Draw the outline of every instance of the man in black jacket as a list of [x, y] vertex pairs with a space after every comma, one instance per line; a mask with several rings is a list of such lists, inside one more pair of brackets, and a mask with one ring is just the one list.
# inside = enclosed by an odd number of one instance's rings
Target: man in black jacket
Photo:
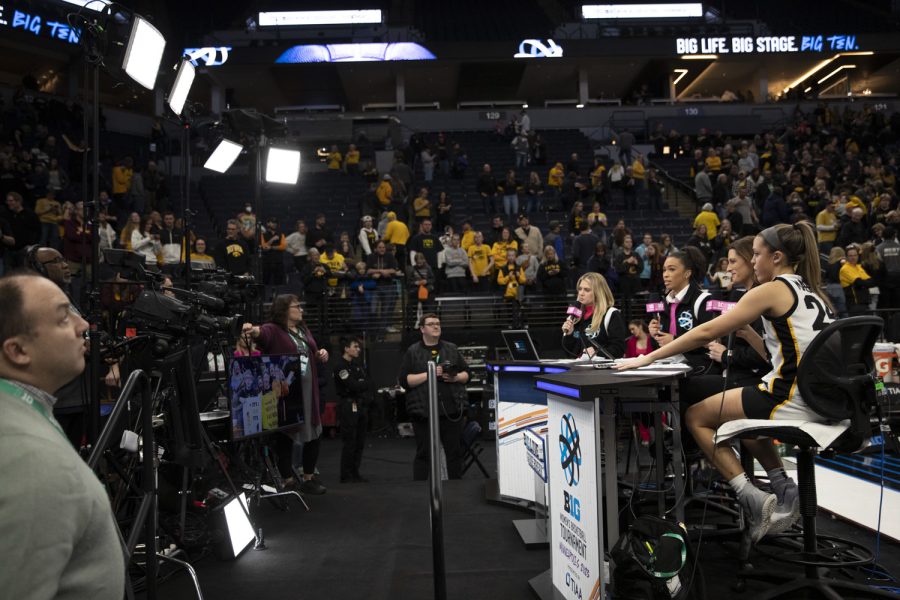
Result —
[[417, 446], [414, 462], [414, 480], [426, 480], [428, 476], [429, 446], [427, 363], [433, 361], [436, 365], [440, 437], [446, 458], [449, 479], [459, 479], [462, 475], [462, 457], [461, 440], [464, 422], [464, 410], [467, 399], [465, 385], [469, 379], [468, 367], [455, 344], [440, 340], [441, 330], [440, 318], [434, 314], [427, 314], [422, 317], [422, 341], [414, 344], [408, 348], [402, 360], [398, 381], [406, 390], [406, 400], [407, 412], [412, 421]]
[[368, 481], [360, 475], [359, 471], [364, 447], [368, 413], [371, 395], [371, 386], [365, 370], [358, 361], [361, 352], [360, 341], [354, 337], [342, 337], [340, 341], [342, 353], [333, 368], [334, 379], [339, 402], [339, 412], [341, 436], [343, 443], [340, 466], [340, 483]]

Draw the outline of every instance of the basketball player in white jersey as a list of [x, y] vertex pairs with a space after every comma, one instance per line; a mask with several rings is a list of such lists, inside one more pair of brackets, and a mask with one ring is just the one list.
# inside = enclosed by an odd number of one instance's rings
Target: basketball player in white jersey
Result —
[[[655, 351], [622, 364], [619, 369], [635, 368], [696, 348], [740, 330], [761, 355], [769, 353], [772, 369], [758, 385], [732, 389], [708, 398], [690, 408], [687, 413], [687, 425], [707, 457], [729, 482], [749, 517], [751, 535], [754, 543], [768, 533], [783, 531], [800, 518], [797, 485], [786, 475], [771, 439], [743, 440], [744, 444], [768, 472], [774, 494], [764, 492], [752, 484], [731, 447], [726, 443], [716, 445], [713, 438], [716, 430], [722, 423], [742, 419], [801, 419], [815, 421], [826, 420], [806, 406], [796, 389], [797, 366], [811, 340], [834, 319], [827, 295], [822, 291], [819, 259], [815, 234], [810, 224], [802, 222], [793, 225], [781, 224], [766, 229], [754, 238], [752, 264], [760, 284], [745, 294], [733, 309], [710, 321], [700, 325]], [[756, 335], [748, 325], [760, 317], [764, 318], [765, 340]]]

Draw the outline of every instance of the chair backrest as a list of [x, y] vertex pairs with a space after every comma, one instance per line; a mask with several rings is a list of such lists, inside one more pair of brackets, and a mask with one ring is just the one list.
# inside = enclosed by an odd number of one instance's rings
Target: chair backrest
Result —
[[844, 450], [857, 450], [870, 434], [868, 416], [875, 400], [873, 347], [885, 324], [880, 317], [860, 316], [837, 320], [824, 329], [814, 338], [805, 351], [798, 368], [797, 381], [798, 389], [804, 401], [812, 410], [834, 421], [851, 419], [851, 429], [831, 446]]

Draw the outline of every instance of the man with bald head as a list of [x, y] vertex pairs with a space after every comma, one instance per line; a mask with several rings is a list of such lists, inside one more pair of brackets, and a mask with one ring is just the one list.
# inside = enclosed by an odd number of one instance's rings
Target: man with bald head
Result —
[[125, 565], [109, 502], [103, 486], [69, 443], [52, 414], [55, 391], [79, 375], [84, 370], [87, 323], [73, 311], [66, 295], [52, 281], [34, 274], [15, 274], [0, 279], [0, 398], [0, 493], [0, 587], [6, 597], [21, 599], [53, 598], [66, 599], [118, 600], [123, 596]]
[[[85, 393], [87, 386], [85, 374], [83, 373], [53, 392], [56, 398], [53, 414], [75, 448], [81, 448], [86, 442], [85, 436], [86, 430], [85, 410], [86, 402]], [[68, 263], [58, 250], [48, 247], [31, 246], [26, 248], [25, 267], [55, 283], [66, 294], [76, 311], [78, 307], [77, 297], [73, 293], [71, 284], [72, 278]], [[118, 366], [107, 379], [109, 385], [118, 385]]]

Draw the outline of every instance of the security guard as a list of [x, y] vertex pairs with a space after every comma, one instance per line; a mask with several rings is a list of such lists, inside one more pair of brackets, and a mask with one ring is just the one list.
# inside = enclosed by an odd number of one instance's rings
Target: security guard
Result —
[[365, 370], [357, 361], [361, 352], [360, 340], [353, 337], [342, 337], [340, 341], [342, 353], [333, 368], [337, 394], [340, 398], [339, 409], [341, 436], [344, 443], [341, 456], [340, 479], [341, 483], [352, 482], [368, 482], [359, 473], [368, 420], [368, 412], [371, 399], [371, 386]]

